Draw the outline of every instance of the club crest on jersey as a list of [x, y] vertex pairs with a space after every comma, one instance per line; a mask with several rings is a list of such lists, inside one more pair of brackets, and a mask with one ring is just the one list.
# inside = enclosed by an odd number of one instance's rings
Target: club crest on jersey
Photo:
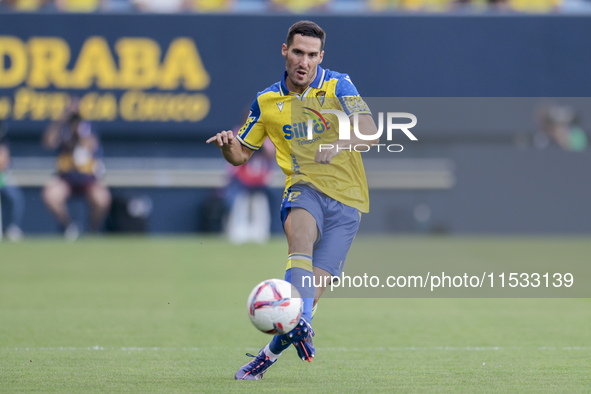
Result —
[[284, 105], [284, 102], [278, 102], [277, 105], [279, 109], [279, 110], [281, 113]]
[[323, 106], [325, 98], [326, 92], [324, 91], [320, 91], [316, 93], [316, 97], [318, 100], [320, 104], [320, 106]]

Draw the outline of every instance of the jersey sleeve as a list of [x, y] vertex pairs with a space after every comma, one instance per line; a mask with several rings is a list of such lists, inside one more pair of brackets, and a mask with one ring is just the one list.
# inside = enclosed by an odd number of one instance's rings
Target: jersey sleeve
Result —
[[247, 119], [245, 123], [238, 132], [237, 139], [245, 146], [255, 151], [260, 149], [266, 137], [264, 126], [261, 117], [261, 112], [257, 96], [254, 101]]
[[371, 114], [371, 111], [359, 94], [356, 88], [347, 74], [342, 74], [338, 80], [335, 89], [335, 94], [339, 101], [344, 112], [349, 116], [353, 115], [354, 113], [363, 114]]

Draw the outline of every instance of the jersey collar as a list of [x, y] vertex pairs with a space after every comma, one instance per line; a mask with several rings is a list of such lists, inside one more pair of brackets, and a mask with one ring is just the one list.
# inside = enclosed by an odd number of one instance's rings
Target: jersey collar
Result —
[[[317, 68], [316, 76], [313, 82], [309, 86], [302, 94], [303, 97], [310, 88], [319, 89], [322, 85], [324, 81], [325, 71], [323, 68], [318, 65]], [[287, 72], [285, 71], [282, 79], [280, 85], [280, 92], [281, 96], [288, 95], [290, 92], [286, 85]]]

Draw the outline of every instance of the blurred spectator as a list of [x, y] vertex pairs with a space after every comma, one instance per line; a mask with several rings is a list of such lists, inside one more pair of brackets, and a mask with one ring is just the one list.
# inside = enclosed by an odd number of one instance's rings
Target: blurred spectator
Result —
[[538, 133], [534, 138], [535, 145], [539, 148], [544, 148], [553, 142], [565, 150], [570, 151], [585, 151], [587, 144], [587, 137], [580, 125], [580, 120], [579, 116], [574, 109], [568, 106], [551, 105], [541, 109], [537, 115], [537, 120], [540, 128], [543, 133]]
[[400, 0], [368, 0], [367, 2], [368, 6], [371, 11], [378, 12], [383, 11], [389, 9], [394, 9], [399, 7], [400, 5]]
[[510, 11], [540, 13], [555, 12], [563, 0], [368, 0], [368, 6], [370, 10], [377, 12], [396, 9], [410, 11], [439, 12], [443, 12], [451, 10], [456, 11], [474, 11], [478, 12], [487, 11]]
[[573, 12], [591, 12], [591, 2], [587, 0], [0, 0], [0, 10], [9, 9], [26, 12], [55, 10], [67, 12], [93, 12], [97, 11], [116, 12], [127, 12], [135, 9], [143, 12], [156, 13], [177, 13], [185, 11], [192, 11], [204, 13], [242, 11], [246, 10], [269, 11], [284, 11], [295, 13], [342, 10], [367, 10], [375, 12], [392, 11], [433, 12], [443, 12], [450, 11], [459, 12], [511, 11], [531, 13], [546, 13], [562, 11]]
[[68, 211], [67, 202], [71, 196], [81, 195], [87, 200], [90, 210], [90, 231], [98, 231], [102, 225], [111, 203], [111, 195], [109, 191], [97, 178], [104, 173], [104, 167], [101, 160], [102, 153], [98, 138], [92, 131], [90, 123], [82, 119], [79, 112], [79, 99], [74, 99], [64, 113], [61, 119], [50, 124], [44, 133], [42, 143], [47, 149], [60, 149], [57, 164], [57, 176], [52, 178], [45, 187], [43, 191], [43, 199], [49, 210], [56, 218], [64, 230], [65, 237], [71, 240], [75, 240], [79, 234], [78, 226], [72, 221]]
[[333, 1], [331, 0], [270, 0], [269, 4], [271, 9], [280, 10], [285, 10], [294, 13], [303, 13], [313, 11], [321, 11], [326, 10], [327, 4]]
[[101, 8], [105, 8], [106, 6], [107, 0], [55, 0], [55, 4], [57, 9], [61, 11], [70, 12], [94, 12]]
[[509, 5], [512, 10], [520, 12], [539, 13], [548, 13], [557, 11], [559, 6], [563, 2], [560, 0], [509, 0]]
[[395, 9], [409, 11], [439, 12], [446, 11], [451, 8], [452, 0], [368, 0], [368, 5], [371, 11], [379, 12], [390, 9], [391, 10]]
[[487, 0], [488, 9], [492, 11], [514, 11], [514, 10], [510, 2], [510, 0]]
[[129, 12], [134, 10], [134, 6], [130, 0], [104, 0], [101, 4], [101, 10], [108, 12]]
[[203, 13], [220, 12], [226, 12], [231, 10], [234, 4], [234, 0], [185, 0], [184, 8], [190, 10]]
[[562, 0], [455, 0], [452, 5], [453, 10], [463, 9], [464, 10], [469, 7], [476, 11], [501, 11], [539, 13], [546, 13], [556, 11], [558, 6]]
[[53, 0], [0, 0], [0, 6], [17, 11], [29, 12], [33, 11], [37, 11], [50, 10], [54, 9]]
[[159, 13], [175, 13], [184, 10], [185, 6], [185, 0], [132, 0], [133, 3], [137, 10], [144, 12]]
[[[10, 163], [10, 151], [5, 137], [6, 133], [0, 120], [0, 199], [7, 203], [5, 211], [9, 213], [8, 220], [0, 220], [0, 226], [6, 229], [6, 236], [12, 241], [16, 242], [21, 240], [23, 235], [21, 229], [24, 212], [24, 199], [21, 190], [10, 179], [8, 171]], [[2, 217], [0, 212], [0, 218]]]
[[225, 195], [226, 203], [229, 209], [229, 214], [226, 232], [231, 242], [239, 244], [249, 242], [265, 243], [269, 238], [271, 223], [270, 208], [269, 201], [273, 198], [269, 186], [272, 176], [272, 168], [275, 158], [275, 148], [272, 142], [267, 138], [259, 151], [255, 152], [247, 163], [236, 167], [229, 165], [230, 181], [226, 189]]

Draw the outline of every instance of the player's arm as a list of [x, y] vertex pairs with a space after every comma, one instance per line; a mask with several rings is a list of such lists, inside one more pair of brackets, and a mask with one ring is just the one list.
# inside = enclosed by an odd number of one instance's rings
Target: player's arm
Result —
[[46, 129], [43, 134], [42, 139], [42, 145], [47, 149], [55, 149], [59, 146], [60, 142], [60, 132], [62, 128], [66, 125], [73, 114], [78, 113], [79, 109], [79, 99], [73, 98], [68, 106], [64, 111], [61, 118], [51, 123]]
[[254, 152], [255, 151], [243, 145], [234, 137], [233, 133], [230, 129], [229, 131], [223, 131], [208, 139], [205, 143], [212, 143], [221, 149], [222, 154], [229, 163], [235, 166], [242, 165], [248, 161]]
[[61, 119], [51, 123], [44, 132], [42, 139], [42, 145], [47, 149], [55, 149], [59, 146], [60, 140], [59, 135], [60, 131], [65, 125], [67, 121]]
[[93, 153], [97, 151], [99, 146], [98, 140], [96, 136], [92, 134], [80, 138], [80, 145], [87, 149], [88, 151]]
[[10, 161], [10, 153], [7, 146], [2, 144], [0, 144], [0, 171], [3, 171], [7, 169], [9, 165]]
[[92, 132], [91, 127], [89, 122], [84, 121], [80, 123], [75, 131], [77, 133], [79, 140], [79, 144], [90, 152], [95, 153], [99, 150], [99, 141], [97, 136]]

